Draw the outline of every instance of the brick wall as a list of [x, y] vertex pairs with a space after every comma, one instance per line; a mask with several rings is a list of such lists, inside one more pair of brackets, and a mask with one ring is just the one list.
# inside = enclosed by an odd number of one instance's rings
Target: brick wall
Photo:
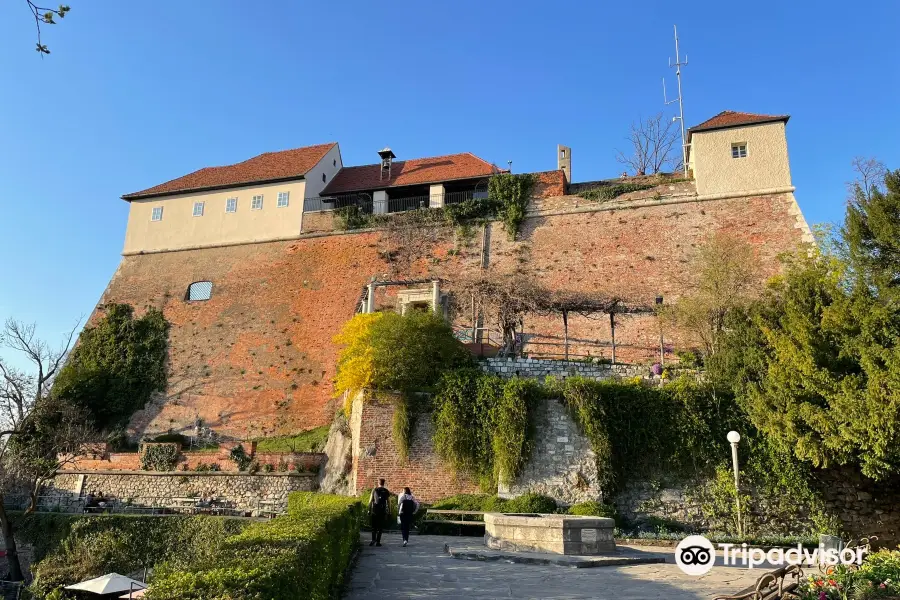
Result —
[[[140, 310], [149, 305], [160, 307], [171, 324], [169, 389], [133, 418], [131, 426], [135, 435], [190, 431], [197, 417], [226, 438], [243, 439], [297, 432], [329, 423], [337, 407], [330, 390], [338, 350], [330, 340], [353, 314], [362, 287], [374, 275], [388, 274], [394, 278], [441, 278], [444, 291], [452, 292], [454, 279], [481, 270], [481, 235], [464, 238], [452, 228], [424, 233], [408, 263], [384, 260], [393, 248], [381, 231], [306, 238], [295, 240], [124, 257], [101, 302], [126, 302]], [[511, 242], [495, 222], [488, 252], [490, 271], [530, 273], [548, 288], [600, 292], [652, 307], [657, 293], [673, 303], [693, 276], [691, 262], [701, 244], [717, 231], [724, 231], [753, 244], [760, 282], [779, 270], [778, 255], [794, 248], [806, 232], [791, 194], [708, 201], [620, 205], [616, 210], [594, 209], [528, 217], [517, 240]], [[652, 313], [616, 316], [617, 363], [648, 364], [658, 360], [660, 323]], [[611, 332], [608, 318], [590, 319], [573, 315], [569, 319], [570, 356], [611, 358]], [[528, 316], [525, 320], [526, 350], [531, 357], [563, 357], [563, 319], [555, 316]], [[213, 281], [212, 300], [198, 303], [184, 302], [186, 286], [197, 280]], [[692, 342], [676, 331], [663, 331], [667, 354]], [[392, 303], [391, 290], [379, 289], [379, 306]], [[471, 327], [469, 314], [459, 314], [455, 325]]]
[[302, 228], [303, 233], [330, 232], [335, 230], [334, 221], [334, 215], [333, 211], [317, 211], [315, 212], [304, 212]]
[[566, 193], [566, 189], [565, 176], [562, 170], [533, 173], [534, 183], [532, 190], [533, 197], [538, 198], [561, 196]]
[[432, 501], [458, 493], [479, 493], [478, 484], [462, 474], [456, 474], [434, 453], [432, 441], [433, 428], [430, 415], [422, 415], [417, 421], [411, 440], [408, 461], [400, 460], [392, 435], [392, 420], [394, 409], [390, 397], [383, 397], [379, 400], [355, 401], [353, 410], [358, 429], [353, 459], [356, 493], [375, 486], [378, 478], [385, 478], [387, 488], [396, 493], [407, 487], [421, 500]]

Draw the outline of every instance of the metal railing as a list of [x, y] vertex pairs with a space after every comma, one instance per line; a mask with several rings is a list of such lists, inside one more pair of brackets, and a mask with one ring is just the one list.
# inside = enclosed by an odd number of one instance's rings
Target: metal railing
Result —
[[393, 198], [388, 196], [387, 206], [377, 206], [369, 194], [357, 194], [329, 197], [313, 197], [304, 199], [304, 212], [330, 211], [356, 205], [363, 214], [403, 212], [444, 205], [456, 204], [474, 199], [487, 199], [487, 192], [468, 190], [466, 191], [447, 192], [443, 194], [425, 195]]
[[[272, 517], [286, 513], [286, 501], [258, 499], [239, 503], [215, 497], [211, 502], [204, 502], [199, 498], [168, 496], [137, 496], [124, 499], [108, 498], [103, 506], [95, 505], [87, 506], [86, 498], [71, 494], [53, 494], [37, 496], [37, 510], [43, 512], [106, 514], [137, 514], [160, 515], [185, 514], [205, 514], [223, 516], [233, 516], [254, 517], [267, 516]], [[31, 498], [27, 495], [4, 495], [4, 506], [9, 509], [24, 510], [30, 506]]]
[[330, 211], [351, 206], [357, 206], [362, 213], [371, 214], [373, 207], [373, 202], [371, 196], [367, 194], [349, 194], [330, 197], [313, 197], [304, 199], [304, 212]]

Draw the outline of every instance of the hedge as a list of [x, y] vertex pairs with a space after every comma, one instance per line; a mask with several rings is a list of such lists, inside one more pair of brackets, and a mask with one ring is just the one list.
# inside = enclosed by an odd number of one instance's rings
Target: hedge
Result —
[[556, 501], [549, 497], [537, 494], [528, 493], [509, 500], [494, 496], [483, 494], [460, 494], [439, 500], [433, 504], [431, 508], [441, 510], [461, 510], [491, 512], [520, 513], [536, 513], [551, 514], [559, 512]]
[[182, 564], [209, 553], [226, 539], [240, 532], [251, 523], [243, 519], [201, 516], [81, 515], [54, 513], [35, 513], [30, 515], [16, 517], [16, 536], [34, 548], [33, 581], [29, 589], [38, 598], [42, 598], [57, 588], [110, 572], [129, 573], [152, 567], [165, 558], [174, 564]]
[[323, 600], [337, 597], [352, 556], [358, 544], [362, 507], [358, 499], [304, 492], [290, 494], [287, 514], [271, 521], [254, 523], [239, 533], [227, 539], [214, 551], [184, 567], [167, 561], [158, 567], [147, 596], [148, 600], [277, 600], [297, 597], [301, 590], [303, 597], [313, 600]]

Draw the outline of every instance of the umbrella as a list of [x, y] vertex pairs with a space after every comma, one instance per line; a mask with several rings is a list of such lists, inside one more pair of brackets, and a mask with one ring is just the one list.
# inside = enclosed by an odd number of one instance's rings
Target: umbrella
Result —
[[116, 593], [127, 592], [133, 589], [138, 589], [147, 588], [146, 584], [115, 573], [111, 573], [106, 575], [68, 586], [65, 589], [86, 591], [91, 593], [103, 595]]
[[146, 593], [146, 589], [137, 590], [130, 594], [128, 593], [122, 595], [118, 598], [125, 599], [140, 598], [144, 597], [145, 593]]

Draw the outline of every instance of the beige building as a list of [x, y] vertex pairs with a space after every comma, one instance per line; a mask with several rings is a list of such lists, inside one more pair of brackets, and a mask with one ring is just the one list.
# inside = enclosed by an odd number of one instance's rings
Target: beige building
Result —
[[780, 193], [793, 191], [788, 155], [786, 136], [787, 117], [725, 111], [688, 130], [688, 164], [696, 182], [698, 196], [702, 197], [720, 195], [745, 195], [749, 193]]
[[301, 234], [304, 199], [317, 196], [343, 167], [338, 143], [331, 143], [278, 152], [266, 153], [234, 165], [207, 168], [142, 191], [124, 195], [123, 199], [130, 203], [130, 208], [123, 255], [297, 238]]

